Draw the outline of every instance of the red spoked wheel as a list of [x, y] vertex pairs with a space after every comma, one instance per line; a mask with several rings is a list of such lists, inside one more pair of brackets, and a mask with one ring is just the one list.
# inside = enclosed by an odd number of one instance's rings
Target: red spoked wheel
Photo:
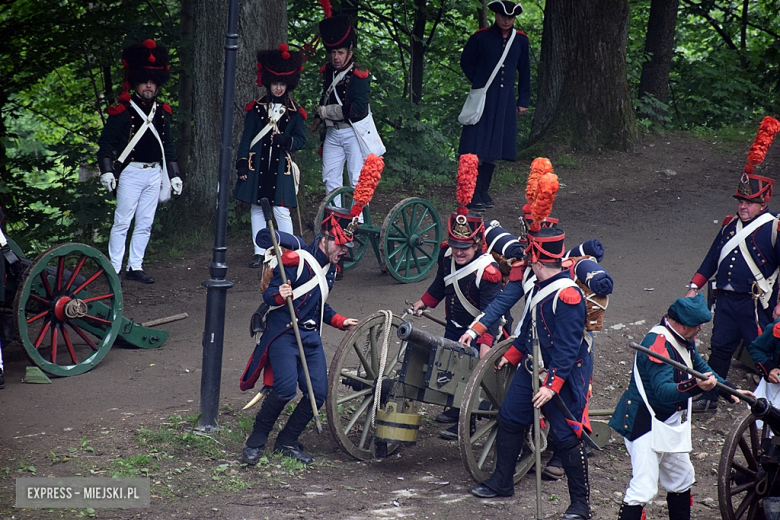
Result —
[[106, 354], [119, 334], [122, 321], [122, 296], [120, 279], [106, 257], [97, 250], [83, 244], [69, 243], [53, 247], [41, 254], [27, 269], [18, 288], [14, 302], [14, 313], [17, 333], [32, 361], [44, 371], [57, 376], [69, 376], [83, 373], [94, 367]]

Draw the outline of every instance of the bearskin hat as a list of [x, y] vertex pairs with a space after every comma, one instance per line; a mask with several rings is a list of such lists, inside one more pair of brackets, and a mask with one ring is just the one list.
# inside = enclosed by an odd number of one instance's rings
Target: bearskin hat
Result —
[[122, 55], [122, 63], [125, 68], [125, 80], [131, 87], [151, 80], [159, 86], [163, 85], [170, 77], [168, 49], [161, 45], [157, 45], [152, 39], [148, 39], [141, 44], [133, 44], [124, 49]]
[[269, 87], [273, 83], [286, 83], [288, 92], [295, 89], [298, 85], [303, 67], [303, 57], [300, 51], [290, 51], [287, 44], [281, 44], [277, 50], [266, 50], [258, 51], [257, 56], [257, 80], [258, 86], [264, 86]]
[[319, 22], [319, 28], [322, 41], [327, 51], [329, 51], [340, 48], [348, 48], [350, 49], [356, 45], [356, 33], [349, 16], [345, 15], [340, 15], [327, 18]]

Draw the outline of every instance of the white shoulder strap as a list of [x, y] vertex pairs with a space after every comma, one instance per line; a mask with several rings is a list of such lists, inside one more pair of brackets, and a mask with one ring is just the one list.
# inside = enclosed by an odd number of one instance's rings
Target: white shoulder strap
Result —
[[[302, 275], [304, 263], [308, 264], [316, 275], [305, 283], [293, 289], [292, 299], [295, 300], [319, 285], [321, 293], [320, 314], [320, 322], [321, 324], [324, 312], [324, 304], [329, 294], [329, 290], [326, 277], [326, 274], [330, 268], [330, 263], [323, 267], [320, 267], [319, 262], [307, 251], [300, 249], [295, 252], [299, 255], [299, 260], [297, 272], [297, 279]], [[283, 306], [271, 306], [269, 312], [280, 308]]]
[[250, 144], [249, 149], [251, 150], [267, 133], [273, 129], [278, 129], [278, 122], [287, 109], [282, 104], [277, 110], [268, 110], [268, 109], [272, 104], [268, 102], [267, 108], [268, 120], [267, 124], [253, 139]]
[[487, 90], [492, 83], [495, 77], [500, 69], [506, 58], [514, 40], [516, 34], [516, 30], [512, 29], [510, 37], [505, 47], [502, 55], [491, 74], [487, 82], [483, 88]]
[[445, 286], [452, 285], [459, 300], [464, 309], [475, 318], [482, 312], [468, 300], [462, 292], [459, 284], [459, 280], [469, 275], [475, 271], [478, 271], [476, 284], [478, 286], [485, 268], [492, 263], [492, 256], [485, 254], [481, 254], [476, 260], [457, 270], [455, 270], [456, 265], [453, 257], [451, 260], [451, 268], [452, 272], [444, 278]]
[[149, 115], [145, 114], [132, 99], [129, 105], [140, 115], [144, 122], [118, 158], [118, 162], [123, 163], [133, 149], [147, 130], [151, 131], [157, 140], [161, 151], [161, 163], [163, 174], [167, 179], [167, 167], [164, 147], [160, 136], [153, 122], [156, 111], [157, 103], [153, 103]]
[[[330, 95], [334, 90], [336, 86], [339, 82], [343, 80], [347, 73], [352, 70], [354, 66], [354, 62], [347, 67], [347, 68], [335, 75], [333, 80], [331, 84], [324, 94], [323, 99], [323, 103], [327, 104], [328, 99]], [[343, 103], [337, 94], [336, 99], [339, 105], [343, 106]]]
[[738, 220], [736, 227], [737, 232], [732, 238], [728, 240], [721, 250], [719, 255], [718, 266], [722, 262], [739, 243], [744, 242], [744, 240], [761, 226], [766, 223], [776, 219], [771, 213], [766, 212], [756, 218], [746, 226], [743, 227], [741, 220]]

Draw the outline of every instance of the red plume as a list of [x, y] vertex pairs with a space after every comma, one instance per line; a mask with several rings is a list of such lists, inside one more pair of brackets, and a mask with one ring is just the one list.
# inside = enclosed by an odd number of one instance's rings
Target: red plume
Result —
[[353, 192], [353, 196], [354, 204], [350, 211], [351, 215], [355, 217], [359, 216], [365, 206], [369, 203], [372, 198], [380, 180], [384, 165], [383, 159], [373, 154], [369, 154], [364, 161], [360, 174], [358, 182]]
[[143, 42], [143, 45], [150, 50], [156, 48], [156, 44], [153, 39], [148, 39]]
[[460, 156], [456, 180], [456, 197], [459, 204], [463, 209], [458, 208], [458, 212], [464, 211], [468, 214], [468, 210], [464, 207], [471, 203], [476, 185], [478, 173], [479, 161], [477, 155], [473, 154], [464, 154]]
[[530, 205], [532, 204], [536, 198], [536, 191], [539, 177], [544, 174], [553, 172], [553, 168], [549, 159], [542, 157], [538, 157], [532, 162], [526, 188], [526, 198]]
[[777, 119], [767, 116], [762, 119], [756, 138], [750, 148], [747, 159], [748, 164], [745, 167], [744, 171], [749, 174], [753, 173], [755, 165], [762, 163], [769, 148], [775, 136], [780, 130], [780, 123]]
[[332, 14], [332, 7], [330, 1], [331, 0], [319, 0], [319, 2], [324, 12], [326, 18], [330, 18]]
[[289, 52], [289, 48], [288, 44], [280, 44], [279, 47], [283, 59], [286, 60], [290, 59], [291, 56]]

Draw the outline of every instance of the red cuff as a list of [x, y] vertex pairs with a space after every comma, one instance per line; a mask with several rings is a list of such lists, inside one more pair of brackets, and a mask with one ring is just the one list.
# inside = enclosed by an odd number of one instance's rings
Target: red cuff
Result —
[[346, 330], [344, 327], [344, 322], [347, 318], [338, 314], [335, 314], [331, 320], [330, 325], [341, 330]]
[[275, 300], [278, 305], [284, 305], [286, 301], [286, 299], [282, 297], [280, 293], [277, 293], [275, 296]]
[[556, 373], [556, 369], [550, 369], [545, 380], [544, 385], [551, 389], [556, 393], [560, 393], [561, 388], [565, 382], [563, 378], [557, 377]]
[[691, 283], [695, 284], [699, 289], [704, 288], [707, 282], [707, 278], [706, 278], [702, 275], [698, 273], [696, 273], [693, 278], [692, 277]]
[[426, 291], [426, 293], [424, 293], [420, 299], [427, 307], [431, 308], [435, 308], [438, 304], [441, 301], [436, 299], [432, 296]]
[[511, 346], [503, 356], [511, 363], [516, 366], [523, 360], [524, 354], [519, 351], [515, 346]]
[[490, 334], [486, 333], [482, 335], [476, 340], [477, 345], [478, 344], [483, 344], [489, 346], [487, 347], [492, 347], [494, 341], [494, 337]]
[[478, 322], [476, 322], [469, 327], [476, 332], [478, 336], [481, 336], [486, 333], [487, 329], [482, 323]]

